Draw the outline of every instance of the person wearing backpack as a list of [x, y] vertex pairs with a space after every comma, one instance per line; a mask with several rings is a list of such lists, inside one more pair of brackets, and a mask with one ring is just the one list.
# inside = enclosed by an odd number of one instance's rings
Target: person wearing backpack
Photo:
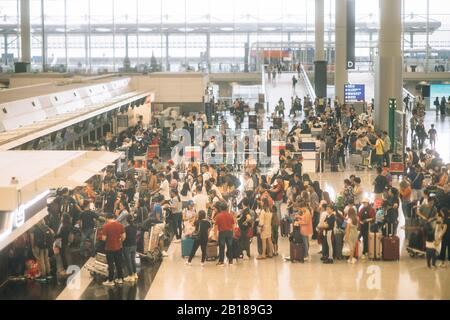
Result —
[[49, 257], [49, 250], [53, 243], [53, 231], [46, 225], [44, 221], [40, 221], [35, 227], [30, 236], [32, 251], [33, 255], [37, 261], [40, 269], [41, 277], [39, 280], [46, 281], [51, 279], [51, 267]]

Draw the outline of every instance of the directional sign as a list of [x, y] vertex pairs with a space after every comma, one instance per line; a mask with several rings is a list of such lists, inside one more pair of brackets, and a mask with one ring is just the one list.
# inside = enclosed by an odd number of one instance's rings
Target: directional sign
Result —
[[350, 102], [365, 101], [365, 85], [363, 84], [346, 84], [344, 87], [344, 94], [345, 102]]

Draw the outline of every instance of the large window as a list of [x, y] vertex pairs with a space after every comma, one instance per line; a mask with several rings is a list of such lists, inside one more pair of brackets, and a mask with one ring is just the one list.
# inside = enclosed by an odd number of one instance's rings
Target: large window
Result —
[[[294, 62], [311, 63], [311, 54], [305, 54], [314, 48], [315, 0], [232, 0], [226, 1], [204, 0], [30, 0], [31, 9], [33, 69], [42, 67], [43, 46], [45, 46], [46, 66], [50, 68], [65, 66], [72, 71], [116, 71], [124, 69], [141, 70], [146, 66], [157, 70], [178, 71], [188, 68], [199, 70], [259, 70], [266, 61], [260, 57], [271, 55], [267, 50], [287, 50]], [[444, 63], [450, 49], [450, 8], [447, 0], [401, 0], [404, 4], [404, 48], [407, 59], [423, 59], [427, 54], [429, 69]], [[357, 24], [356, 51], [359, 62], [371, 63], [377, 47], [378, 1], [356, 0], [356, 18]], [[20, 0], [0, 0], [0, 48], [2, 56], [1, 63], [10, 65], [20, 57]], [[333, 64], [335, 11], [335, 0], [325, 0], [325, 42], [329, 63]], [[43, 2], [45, 15], [43, 20], [40, 9]], [[429, 19], [428, 37], [426, 31], [427, 11]], [[44, 22], [44, 38], [42, 31], [42, 21]]]

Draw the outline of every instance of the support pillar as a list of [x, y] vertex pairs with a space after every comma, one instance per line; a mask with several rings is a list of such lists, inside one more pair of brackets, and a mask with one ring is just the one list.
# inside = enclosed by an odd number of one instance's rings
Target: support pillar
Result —
[[31, 63], [31, 37], [30, 14], [30, 0], [20, 0], [20, 10], [21, 18], [20, 16], [21, 32], [21, 50], [22, 48], [21, 57], [21, 62]]
[[211, 73], [211, 60], [210, 47], [211, 49], [210, 40], [210, 34], [209, 31], [206, 35], [206, 53], [207, 67], [208, 73]]
[[395, 98], [398, 106], [402, 106], [402, 93], [403, 81], [401, 43], [402, 26], [401, 17], [401, 0], [380, 0], [380, 19], [379, 44], [379, 55], [377, 58], [377, 62], [375, 80], [375, 125], [378, 130], [388, 131], [389, 98]]
[[347, 0], [336, 0], [335, 11], [336, 16], [335, 23], [335, 45], [336, 49], [335, 56], [335, 96], [337, 96], [339, 101], [342, 103], [344, 102], [344, 89], [345, 85], [348, 81], [348, 72], [346, 68], [346, 55], [347, 57], [346, 42], [347, 6]]
[[166, 38], [166, 71], [169, 72], [170, 70], [169, 53], [169, 34], [167, 33], [165, 34]]
[[317, 97], [322, 98], [327, 98], [327, 61], [325, 60], [324, 49], [324, 17], [325, 19], [324, 10], [324, 0], [316, 0], [315, 3], [315, 59], [314, 63], [315, 67], [315, 92]]
[[4, 50], [5, 58], [3, 63], [6, 65], [8, 65], [8, 36], [5, 32], [4, 37]]

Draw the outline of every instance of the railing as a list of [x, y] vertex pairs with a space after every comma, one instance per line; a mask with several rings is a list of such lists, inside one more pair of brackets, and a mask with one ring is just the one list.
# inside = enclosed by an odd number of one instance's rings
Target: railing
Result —
[[304, 68], [302, 64], [301, 66], [301, 70], [300, 75], [303, 80], [304, 84], [305, 84], [306, 90], [309, 95], [310, 96], [312, 101], [315, 101], [316, 97], [315, 91]]

